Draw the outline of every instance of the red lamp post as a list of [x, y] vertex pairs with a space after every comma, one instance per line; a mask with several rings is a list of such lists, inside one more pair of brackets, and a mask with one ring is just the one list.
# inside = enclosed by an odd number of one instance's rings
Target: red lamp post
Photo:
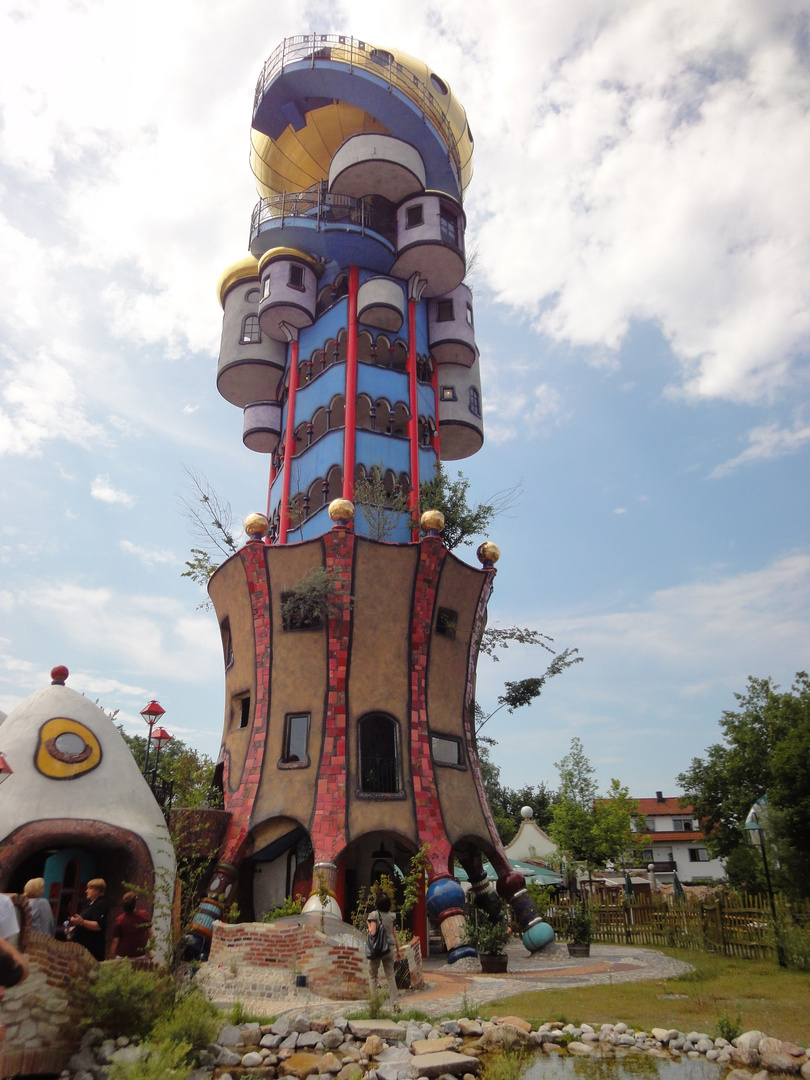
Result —
[[161, 719], [165, 715], [165, 711], [156, 700], [152, 700], [142, 709], [140, 714], [149, 727], [149, 736], [147, 741], [146, 754], [144, 769], [144, 775], [146, 775], [148, 770], [150, 744], [152, 739], [152, 732], [153, 728]]
[[156, 748], [154, 770], [157, 776], [160, 749], [172, 740], [172, 736], [162, 727], [158, 727], [150, 736], [150, 740], [154, 743]]

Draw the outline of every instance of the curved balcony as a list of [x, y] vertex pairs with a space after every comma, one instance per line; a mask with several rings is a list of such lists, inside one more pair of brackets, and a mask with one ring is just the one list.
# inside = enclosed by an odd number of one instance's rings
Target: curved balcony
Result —
[[361, 323], [380, 329], [396, 333], [403, 325], [405, 314], [405, 298], [401, 284], [389, 278], [374, 277], [368, 279], [360, 286], [358, 294], [358, 318]]
[[383, 199], [373, 195], [360, 199], [327, 192], [322, 184], [303, 192], [278, 195], [261, 199], [254, 209], [251, 217], [250, 250], [257, 259], [271, 248], [282, 246], [300, 248], [318, 257], [335, 260], [340, 265], [358, 264], [380, 273], [388, 273], [394, 261], [396, 229], [392, 207]]
[[332, 159], [329, 171], [329, 192], [360, 198], [377, 193], [395, 204], [425, 189], [426, 182], [424, 163], [416, 148], [394, 137], [377, 133], [351, 135], [340, 147]]

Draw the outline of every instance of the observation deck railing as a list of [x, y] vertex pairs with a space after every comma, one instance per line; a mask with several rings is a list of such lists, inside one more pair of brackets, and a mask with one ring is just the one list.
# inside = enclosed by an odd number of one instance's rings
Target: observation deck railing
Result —
[[397, 241], [393, 216], [390, 210], [375, 205], [373, 195], [357, 199], [349, 196], [329, 193], [320, 182], [302, 193], [283, 193], [261, 199], [254, 208], [251, 218], [250, 245], [269, 222], [279, 222], [282, 228], [287, 219], [304, 219], [314, 223], [317, 230], [335, 226], [355, 225], [364, 236], [367, 230], [374, 232], [393, 245]]
[[317, 61], [329, 61], [345, 64], [350, 70], [359, 69], [370, 72], [387, 82], [388, 86], [398, 90], [413, 103], [438, 131], [445, 145], [456, 172], [460, 176], [461, 166], [458, 141], [435, 96], [427, 85], [385, 50], [375, 48], [361, 40], [350, 36], [312, 33], [285, 38], [264, 64], [258, 79], [254, 100], [254, 117], [264, 93], [275, 78], [290, 64], [308, 60], [314, 69]]

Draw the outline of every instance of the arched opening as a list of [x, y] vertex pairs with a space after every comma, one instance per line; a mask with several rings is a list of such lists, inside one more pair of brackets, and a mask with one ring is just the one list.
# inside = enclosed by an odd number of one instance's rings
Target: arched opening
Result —
[[345, 398], [341, 395], [336, 395], [330, 403], [331, 415], [329, 426], [330, 430], [337, 428], [343, 427], [345, 423]]
[[343, 480], [343, 474], [340, 466], [333, 466], [329, 471], [327, 477], [328, 487], [327, 502], [330, 503], [334, 500], [342, 496]]
[[358, 335], [357, 352], [358, 362], [369, 364], [373, 364], [373, 357], [372, 353], [373, 347], [372, 335], [367, 331], [363, 331]]
[[399, 746], [399, 726], [395, 720], [383, 713], [371, 713], [361, 718], [358, 725], [359, 767], [358, 772], [361, 792], [369, 794], [394, 794], [400, 790]]
[[356, 403], [356, 417], [355, 426], [359, 429], [371, 430], [373, 426], [372, 423], [372, 403], [370, 397], [364, 393], [358, 396]]
[[313, 442], [325, 434], [329, 426], [327, 412], [324, 407], [317, 409], [312, 418], [312, 427], [313, 425], [312, 438]]
[[394, 409], [394, 417], [392, 434], [399, 436], [407, 437], [408, 433], [408, 425], [410, 417], [409, 411], [405, 404], [401, 402], [397, 402]]
[[404, 372], [407, 370], [408, 351], [407, 345], [401, 340], [397, 340], [391, 350], [390, 365], [393, 370]]

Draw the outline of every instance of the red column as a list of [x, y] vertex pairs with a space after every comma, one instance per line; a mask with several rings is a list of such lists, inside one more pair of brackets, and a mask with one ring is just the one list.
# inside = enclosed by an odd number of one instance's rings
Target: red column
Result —
[[297, 330], [291, 341], [291, 350], [290, 373], [287, 406], [287, 418], [284, 447], [284, 472], [281, 498], [278, 543], [286, 544], [290, 518], [290, 491], [292, 464], [295, 446], [294, 430], [295, 424], [295, 407], [299, 376], [298, 365], [299, 349], [298, 345]]
[[270, 511], [272, 487], [275, 477], [274, 453], [271, 453], [270, 458], [270, 462], [267, 497], [266, 517], [270, 520]]
[[356, 453], [356, 408], [357, 386], [357, 299], [359, 284], [359, 270], [357, 266], [350, 266], [349, 271], [346, 376], [345, 389], [345, 420], [344, 441], [343, 498], [354, 501], [354, 477]]
[[[409, 430], [411, 487], [410, 498], [411, 517], [416, 518], [418, 513], [419, 485], [419, 444], [418, 421], [418, 397], [416, 335], [416, 300], [409, 296], [408, 305], [408, 325], [409, 347], [408, 363], [410, 410]], [[419, 529], [415, 528], [412, 534], [412, 540], [416, 542], [419, 538]]]

